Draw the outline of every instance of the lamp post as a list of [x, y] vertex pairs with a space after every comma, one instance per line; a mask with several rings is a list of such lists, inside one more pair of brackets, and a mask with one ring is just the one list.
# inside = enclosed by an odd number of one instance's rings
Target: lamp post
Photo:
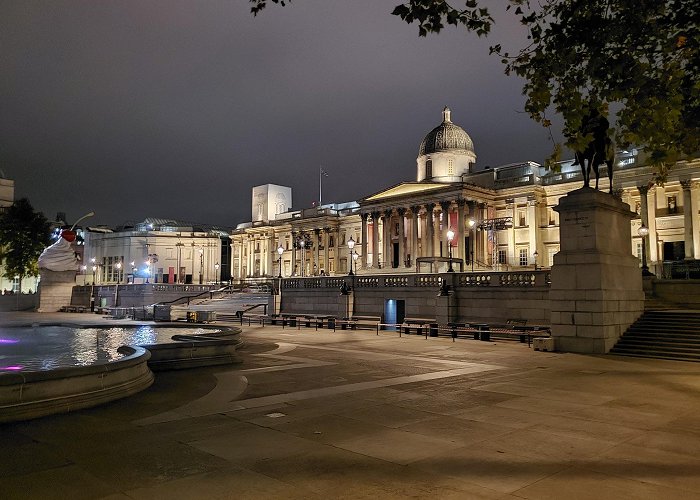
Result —
[[204, 252], [202, 248], [199, 248], [200, 263], [199, 282], [200, 286], [203, 282], [203, 254]]
[[151, 261], [150, 256], [145, 262], [146, 267], [145, 271], [146, 275], [146, 283], [149, 283], [149, 281], [151, 273]]
[[355, 275], [357, 272], [357, 259], [359, 258], [359, 254], [358, 253], [353, 251], [352, 258], [353, 261], [355, 266]]
[[84, 281], [83, 285], [85, 286], [86, 284], [86, 274], [87, 266], [85, 265], [81, 265], [81, 270], [83, 275]]
[[355, 242], [353, 238], [351, 236], [347, 243], [350, 253], [349, 251], [350, 261], [350, 267], [349, 274], [347, 275], [351, 276], [354, 275], [353, 270], [353, 258]]
[[639, 236], [641, 237], [642, 243], [642, 276], [649, 276], [653, 273], [650, 273], [648, 268], [646, 254], [646, 238], [649, 233], [648, 228], [643, 222], [638, 231]]
[[135, 261], [131, 261], [130, 266], [131, 264], [132, 272], [132, 284], [135, 284], [135, 282], [137, 271], [138, 271], [136, 266], [135, 265]]
[[284, 248], [281, 243], [280, 244], [277, 249], [277, 250], [279, 257], [279, 273], [278, 278], [282, 279], [282, 257], [284, 250]]
[[92, 264], [92, 284], [95, 285], [96, 281], [96, 270], [97, 272], [96, 258], [94, 257], [93, 257], [90, 259]]
[[533, 254], [535, 271], [537, 271], [537, 263], [538, 255], [539, 255], [537, 250], [535, 250], [535, 252]]
[[454, 270], [452, 264], [452, 242], [454, 238], [455, 234], [453, 230], [451, 228], [447, 230], [448, 248], [448, 272], [454, 272]]
[[215, 283], [217, 287], [219, 284], [219, 271], [220, 265], [218, 262], [214, 264], [215, 270]]
[[471, 233], [470, 241], [471, 239], [470, 252], [471, 270], [473, 273], [474, 269], [474, 261], [475, 233], [474, 228], [476, 223], [474, 219], [470, 219], [469, 221], [469, 225]]
[[301, 276], [304, 277], [305, 271], [305, 241], [302, 236], [302, 238], [299, 244], [301, 248], [302, 252], [301, 261]]
[[115, 265], [115, 266], [117, 270], [117, 280], [116, 278], [117, 283], [120, 283], [121, 279], [121, 276], [122, 262], [117, 262]]

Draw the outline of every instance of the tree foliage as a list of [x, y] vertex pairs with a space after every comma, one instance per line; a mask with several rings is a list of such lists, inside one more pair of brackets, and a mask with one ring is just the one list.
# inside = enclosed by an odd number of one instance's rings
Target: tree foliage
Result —
[[[491, 52], [500, 56], [507, 74], [515, 74], [525, 79], [523, 92], [526, 97], [525, 109], [533, 119], [547, 127], [552, 126], [548, 114], [554, 111], [562, 115], [567, 146], [575, 151], [584, 151], [592, 140], [583, 122], [593, 109], [608, 117], [611, 109], [615, 114], [610, 134], [619, 147], [633, 145], [645, 148], [650, 163], [657, 167], [657, 180], [663, 181], [669, 167], [679, 159], [697, 156], [700, 149], [700, 3], [694, 0], [502, 0], [503, 6], [526, 27], [529, 36], [526, 45], [508, 53], [499, 43], [491, 47]], [[395, 7], [392, 13], [408, 23], [417, 23], [420, 36], [439, 32], [447, 25], [461, 26], [481, 36], [488, 34], [494, 21], [486, 8], [478, 7], [487, 0], [465, 0], [463, 10], [443, 0], [410, 0]], [[250, 0], [255, 15], [267, 5], [267, 0]], [[284, 5], [290, 0], [269, 0], [274, 3]], [[557, 145], [552, 160], [556, 160], [561, 147]]]
[[37, 264], [38, 258], [43, 250], [50, 243], [50, 223], [41, 213], [35, 212], [31, 204], [25, 197], [14, 202], [4, 213], [0, 214], [0, 263], [4, 264], [5, 276], [9, 278], [20, 276], [20, 282], [25, 276], [38, 276], [38, 268]]

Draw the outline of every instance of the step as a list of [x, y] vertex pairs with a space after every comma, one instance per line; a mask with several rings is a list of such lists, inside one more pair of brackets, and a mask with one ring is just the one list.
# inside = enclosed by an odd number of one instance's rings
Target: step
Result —
[[616, 345], [615, 349], [635, 350], [642, 351], [648, 351], [672, 353], [685, 353], [691, 355], [700, 355], [700, 347], [691, 348], [680, 346], [652, 345], [628, 344], [626, 343], [621, 345]]
[[625, 356], [643, 358], [659, 359], [675, 361], [700, 362], [700, 356], [696, 357], [667, 356], [663, 353], [633, 352], [628, 352], [610, 350], [610, 354]]

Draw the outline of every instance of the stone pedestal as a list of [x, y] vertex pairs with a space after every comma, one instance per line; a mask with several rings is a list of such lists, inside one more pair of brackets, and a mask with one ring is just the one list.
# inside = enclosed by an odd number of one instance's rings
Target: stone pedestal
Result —
[[641, 271], [638, 259], [631, 254], [631, 220], [635, 215], [626, 204], [605, 193], [589, 188], [581, 188], [563, 197], [555, 209], [560, 215], [560, 252], [554, 256], [550, 290], [552, 335], [555, 339], [557, 350], [584, 353], [607, 353], [626, 330], [643, 312], [644, 302]]
[[76, 271], [52, 271], [45, 269], [40, 269], [40, 274], [41, 278], [38, 290], [39, 296], [39, 303], [38, 312], [57, 312], [61, 307], [70, 305], [73, 286], [75, 285]]

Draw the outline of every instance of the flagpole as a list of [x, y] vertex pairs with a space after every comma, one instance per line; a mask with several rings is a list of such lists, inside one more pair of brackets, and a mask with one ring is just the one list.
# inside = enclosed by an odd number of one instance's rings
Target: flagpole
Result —
[[319, 168], [319, 209], [322, 205], [322, 176], [323, 170], [321, 165]]

